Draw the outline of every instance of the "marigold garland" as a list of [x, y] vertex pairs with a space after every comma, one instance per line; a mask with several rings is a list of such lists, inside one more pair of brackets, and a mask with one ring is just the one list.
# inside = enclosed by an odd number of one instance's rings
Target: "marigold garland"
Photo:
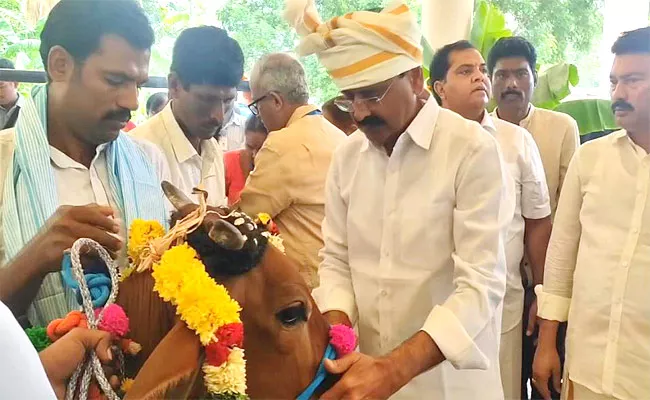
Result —
[[128, 246], [127, 252], [129, 259], [131, 265], [136, 265], [141, 261], [140, 259], [143, 252], [148, 246], [149, 242], [154, 239], [162, 237], [165, 233], [164, 227], [157, 221], [153, 220], [149, 220], [135, 219], [131, 224], [129, 231]]
[[217, 398], [226, 397], [245, 398], [246, 386], [244, 353], [242, 348], [243, 344], [243, 326], [239, 314], [241, 309], [238, 303], [230, 297], [226, 288], [213, 280], [206, 271], [195, 250], [185, 242], [166, 250], [159, 262], [153, 266], [154, 289], [162, 299], [176, 305], [177, 313], [190, 329], [195, 331], [206, 350], [206, 361], [203, 366], [205, 385], [210, 394]]

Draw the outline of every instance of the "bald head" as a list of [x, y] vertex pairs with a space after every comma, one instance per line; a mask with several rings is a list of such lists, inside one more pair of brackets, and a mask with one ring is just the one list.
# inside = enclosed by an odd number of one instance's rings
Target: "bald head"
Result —
[[270, 92], [275, 92], [283, 96], [288, 102], [302, 105], [307, 103], [309, 98], [309, 93], [304, 69], [298, 60], [286, 53], [272, 53], [261, 57], [255, 65], [252, 72], [250, 80], [251, 87], [254, 99], [258, 98], [265, 95]]

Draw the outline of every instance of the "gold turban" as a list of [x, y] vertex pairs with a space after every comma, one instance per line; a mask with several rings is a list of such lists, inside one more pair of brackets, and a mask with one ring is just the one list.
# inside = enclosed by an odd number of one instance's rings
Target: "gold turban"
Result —
[[393, 1], [380, 12], [360, 11], [336, 17], [325, 23], [322, 22], [315, 7], [314, 0], [286, 0], [285, 18], [302, 38], [296, 52], [301, 56], [316, 54], [341, 91], [369, 86], [384, 81], [422, 65], [421, 33], [415, 17], [406, 4], [401, 1]]

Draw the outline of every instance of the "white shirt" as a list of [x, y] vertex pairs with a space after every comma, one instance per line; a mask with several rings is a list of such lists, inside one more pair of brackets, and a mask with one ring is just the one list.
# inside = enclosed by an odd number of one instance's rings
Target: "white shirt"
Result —
[[[521, 121], [519, 125], [530, 132], [538, 147], [544, 168], [549, 192], [552, 215], [554, 215], [557, 207], [557, 203], [570, 160], [580, 144], [579, 131], [576, 121], [570, 116], [566, 114], [549, 110], [537, 108], [531, 105], [527, 116]], [[495, 120], [499, 118], [497, 109], [492, 114]]]
[[499, 144], [500, 150], [514, 183], [515, 202], [514, 215], [508, 231], [505, 248], [508, 273], [502, 325], [502, 333], [506, 333], [517, 326], [522, 318], [524, 307], [524, 294], [520, 266], [524, 253], [524, 243], [525, 223], [524, 219], [541, 219], [550, 215], [550, 204], [544, 169], [536, 143], [529, 132], [518, 126], [499, 119], [493, 118], [486, 112], [480, 125], [494, 136]]
[[234, 110], [230, 119], [222, 128], [219, 141], [224, 151], [230, 151], [243, 149], [245, 146], [245, 131], [246, 117], [241, 115], [236, 110]]
[[34, 399], [45, 400], [49, 399], [56, 400], [55, 394], [50, 384], [37, 352], [25, 333], [20, 326], [9, 309], [0, 301], [0, 354], [3, 354], [0, 358], [0, 398], [7, 400], [13, 400]]
[[414, 379], [397, 394], [394, 398], [481, 399], [503, 399], [498, 363], [498, 344], [500, 333], [500, 306], [505, 290], [506, 269], [501, 239], [506, 227], [502, 214], [512, 215], [512, 209], [499, 210], [503, 202], [505, 174], [496, 141], [477, 124], [439, 107], [431, 98], [396, 143], [391, 157], [370, 143], [360, 130], [351, 136], [335, 151], [326, 186], [326, 216], [323, 226], [325, 247], [321, 253], [323, 261], [319, 269], [320, 287], [314, 290], [314, 296], [321, 311], [341, 310], [358, 326], [361, 352], [374, 356], [386, 354], [421, 330], [429, 334], [441, 349], [447, 361]]
[[200, 156], [187, 138], [175, 118], [172, 109], [173, 99], [163, 110], [130, 132], [132, 136], [147, 140], [153, 143], [161, 149], [167, 160], [171, 174], [171, 182], [192, 199], [199, 200], [191, 193], [200, 183], [208, 193], [207, 203], [213, 206], [227, 205], [225, 189], [225, 168], [223, 158], [223, 151], [216, 139], [202, 140], [201, 145], [201, 152]]
[[621, 399], [646, 399], [650, 398], [650, 292], [650, 156], [630, 139], [624, 130], [586, 143], [578, 150], [570, 164], [560, 199], [547, 255], [543, 288], [537, 287], [539, 316], [545, 319], [563, 321], [569, 320], [567, 336], [567, 367], [569, 379], [595, 392]]
[[[51, 165], [53, 169], [56, 183], [59, 205], [80, 206], [93, 203], [117, 208], [117, 201], [113, 198], [106, 161], [103, 152], [107, 149], [105, 144], [97, 147], [95, 157], [88, 168], [72, 159], [56, 148], [50, 146], [51, 158]], [[0, 260], [4, 258], [4, 248], [1, 218], [4, 187], [8, 169], [15, 147], [14, 140], [15, 128], [0, 132]], [[163, 155], [154, 145], [145, 141], [133, 138], [134, 142], [140, 147], [149, 158], [152, 163], [161, 182], [170, 179], [169, 170]]]

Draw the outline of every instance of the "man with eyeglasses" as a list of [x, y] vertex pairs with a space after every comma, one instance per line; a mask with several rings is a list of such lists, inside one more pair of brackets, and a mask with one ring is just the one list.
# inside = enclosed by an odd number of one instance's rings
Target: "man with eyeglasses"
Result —
[[[520, 267], [525, 252], [532, 266], [534, 282], [542, 284], [545, 257], [551, 231], [550, 204], [543, 166], [538, 148], [530, 133], [518, 126], [490, 116], [486, 109], [491, 92], [491, 85], [485, 61], [478, 50], [469, 42], [463, 40], [444, 46], [435, 53], [430, 70], [435, 97], [442, 106], [456, 112], [465, 118], [480, 123], [497, 141], [511, 177], [511, 186], [515, 203], [514, 215], [508, 231], [506, 243], [507, 281], [504, 301], [500, 350], [500, 369], [505, 399], [518, 399], [521, 395], [522, 349], [522, 318], [524, 306], [524, 290]], [[537, 317], [534, 313], [530, 317], [534, 322]]]
[[254, 167], [241, 194], [239, 207], [250, 215], [262, 212], [270, 214], [276, 223], [283, 237], [286, 254], [297, 262], [301, 274], [312, 289], [318, 286], [318, 267], [321, 261], [318, 253], [323, 246], [321, 226], [324, 216], [324, 190], [327, 173], [334, 150], [347, 136], [325, 119], [318, 107], [308, 104], [309, 95], [305, 72], [300, 62], [288, 54], [275, 53], [263, 56], [254, 66], [250, 79], [253, 102], [248, 106], [252, 113], [259, 116], [269, 133], [267, 138], [255, 157]]
[[237, 97], [237, 87], [243, 75], [244, 60], [242, 51], [237, 41], [229, 37], [226, 31], [212, 26], [203, 26], [184, 30], [179, 36], [175, 44], [168, 82], [170, 102], [162, 111], [131, 132], [134, 136], [149, 140], [157, 145], [165, 154], [171, 171], [172, 183], [188, 195], [192, 195], [193, 188], [201, 184], [208, 193], [207, 204], [215, 206], [226, 205], [224, 160], [222, 146], [217, 142], [223, 126], [233, 112]]
[[343, 376], [322, 398], [423, 399], [504, 399], [497, 360], [500, 331], [500, 307], [505, 292], [506, 270], [503, 241], [507, 225], [512, 218], [514, 203], [505, 197], [506, 174], [496, 141], [479, 126], [440, 106], [423, 91], [421, 35], [415, 16], [404, 3], [394, 2], [379, 12], [359, 11], [323, 23], [312, 1], [289, 0], [284, 16], [303, 38], [297, 50], [304, 56], [316, 54], [345, 96], [336, 105], [351, 113], [359, 129], [336, 150], [326, 185], [326, 217], [323, 226], [325, 245], [319, 270], [321, 285], [314, 293], [315, 300], [330, 324], [358, 325], [360, 350], [335, 361], [325, 361], [327, 371]]

